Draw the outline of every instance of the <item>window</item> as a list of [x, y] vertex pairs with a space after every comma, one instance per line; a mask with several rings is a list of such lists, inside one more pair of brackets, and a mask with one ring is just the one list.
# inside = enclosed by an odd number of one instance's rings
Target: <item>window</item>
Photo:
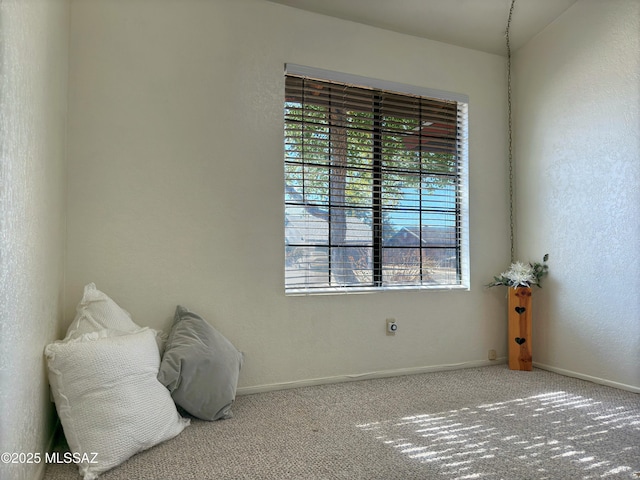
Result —
[[285, 77], [284, 121], [285, 219], [285, 293], [326, 293], [411, 288], [468, 288], [468, 215], [467, 210], [466, 97], [304, 67], [287, 65]]

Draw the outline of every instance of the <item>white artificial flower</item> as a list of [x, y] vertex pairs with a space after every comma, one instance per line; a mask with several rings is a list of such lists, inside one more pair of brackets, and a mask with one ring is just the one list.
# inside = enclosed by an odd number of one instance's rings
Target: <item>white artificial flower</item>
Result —
[[507, 272], [503, 273], [502, 275], [510, 280], [510, 282], [513, 287], [522, 286], [529, 286], [532, 284], [536, 283], [533, 268], [530, 264], [525, 264], [518, 261], [512, 264]]
[[529, 263], [515, 262], [511, 264], [509, 270], [503, 272], [498, 276], [494, 277], [494, 281], [486, 285], [490, 287], [501, 285], [510, 286], [514, 288], [521, 287], [530, 287], [533, 285], [540, 287], [541, 278], [547, 275], [548, 271], [548, 267], [546, 263], [548, 259], [548, 253], [543, 258], [543, 263]]

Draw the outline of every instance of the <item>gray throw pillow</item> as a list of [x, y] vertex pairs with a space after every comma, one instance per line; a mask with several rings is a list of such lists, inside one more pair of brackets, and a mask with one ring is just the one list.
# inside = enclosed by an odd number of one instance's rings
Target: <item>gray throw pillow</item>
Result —
[[235, 397], [239, 373], [243, 363], [243, 355], [219, 332], [203, 318], [181, 306], [177, 306], [174, 322], [162, 359], [157, 379], [168, 388], [175, 403], [191, 415], [204, 420], [226, 419], [232, 417], [231, 406]]

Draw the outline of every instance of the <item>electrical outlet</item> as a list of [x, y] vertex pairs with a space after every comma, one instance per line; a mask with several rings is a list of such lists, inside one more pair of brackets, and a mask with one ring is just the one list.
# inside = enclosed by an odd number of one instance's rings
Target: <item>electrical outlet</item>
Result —
[[488, 359], [491, 360], [496, 360], [497, 357], [496, 350], [491, 349], [488, 353]]
[[396, 332], [398, 328], [397, 324], [395, 319], [391, 318], [387, 318], [389, 319], [386, 319], [387, 330], [387, 335], [395, 335]]

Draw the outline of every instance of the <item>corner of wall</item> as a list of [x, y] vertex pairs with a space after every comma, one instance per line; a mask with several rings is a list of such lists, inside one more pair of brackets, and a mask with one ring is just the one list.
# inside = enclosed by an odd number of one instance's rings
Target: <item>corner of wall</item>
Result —
[[[57, 338], [63, 322], [66, 204], [66, 123], [68, 71], [69, 0], [50, 1], [46, 0], [3, 0], [0, 4], [0, 32], [2, 83], [0, 91], [0, 136], [2, 140], [0, 170], [0, 250], [0, 311], [2, 318], [0, 341], [0, 452], [40, 452], [42, 456], [51, 447], [57, 424], [55, 409], [51, 402], [43, 348]], [[25, 479], [41, 478], [44, 473], [44, 463], [34, 464], [0, 464], [0, 478]]]

